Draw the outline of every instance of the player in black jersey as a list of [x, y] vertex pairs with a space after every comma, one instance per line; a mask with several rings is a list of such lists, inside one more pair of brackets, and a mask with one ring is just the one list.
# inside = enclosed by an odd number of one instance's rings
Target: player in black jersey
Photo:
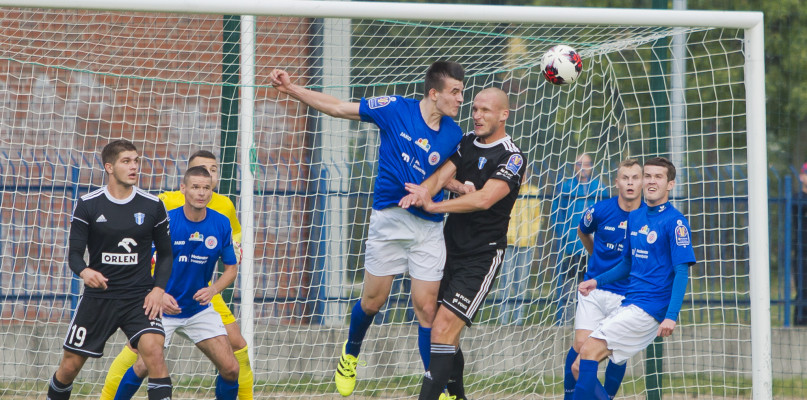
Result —
[[[119, 328], [126, 334], [131, 345], [138, 349], [146, 364], [150, 375], [148, 393], [148, 399], [170, 399], [172, 394], [171, 382], [163, 355], [164, 333], [161, 321], [164, 291], [172, 268], [172, 251], [167, 212], [158, 198], [136, 187], [140, 160], [136, 147], [127, 140], [116, 140], [106, 145], [100, 156], [109, 179], [107, 185], [80, 198], [75, 207], [71, 221], [68, 261], [69, 267], [84, 280], [85, 288], [69, 326], [63, 346], [65, 350], [60, 364], [49, 385], [48, 400], [70, 399], [73, 381], [89, 357], [101, 358], [106, 341]], [[152, 241], [157, 249], [157, 259], [153, 278], [151, 272], [151, 253]], [[89, 251], [89, 266], [84, 261], [85, 249]]]
[[[431, 333], [431, 361], [429, 370], [424, 377], [419, 398], [438, 400], [448, 382], [449, 398], [461, 399], [466, 397], [461, 379], [465, 361], [458, 345], [461, 331], [465, 325], [470, 326], [498, 274], [506, 245], [506, 238], [511, 210], [518, 195], [525, 161], [522, 152], [505, 132], [505, 124], [510, 111], [507, 94], [498, 88], [487, 88], [478, 93], [473, 102], [474, 131], [464, 135], [457, 152], [428, 179], [421, 185], [407, 184], [407, 189], [411, 194], [401, 200], [400, 207], [421, 206], [426, 211], [434, 213], [449, 213], [444, 229], [447, 258], [439, 295], [440, 303]], [[475, 191], [434, 204], [430, 198], [444, 187], [456, 189], [457, 184], [473, 185]]]

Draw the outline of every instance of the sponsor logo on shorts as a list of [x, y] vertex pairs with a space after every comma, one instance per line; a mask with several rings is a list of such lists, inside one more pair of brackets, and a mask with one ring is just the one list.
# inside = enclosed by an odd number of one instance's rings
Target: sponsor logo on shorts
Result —
[[471, 303], [471, 300], [459, 293], [455, 293], [451, 303], [456, 306], [463, 311], [467, 311]]
[[134, 265], [138, 264], [138, 254], [112, 253], [102, 252], [102, 263], [110, 265]]

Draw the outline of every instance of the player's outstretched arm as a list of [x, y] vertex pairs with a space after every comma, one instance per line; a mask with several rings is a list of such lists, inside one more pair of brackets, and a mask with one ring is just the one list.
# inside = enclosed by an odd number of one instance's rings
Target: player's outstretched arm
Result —
[[198, 290], [194, 295], [194, 300], [197, 301], [202, 305], [207, 305], [215, 295], [226, 289], [228, 287], [233, 284], [237, 275], [237, 265], [225, 265], [224, 271], [213, 284]]
[[346, 102], [335, 97], [324, 93], [318, 92], [304, 88], [292, 83], [289, 75], [285, 70], [279, 69], [275, 69], [270, 73], [269, 77], [272, 84], [277, 90], [292, 97], [305, 104], [319, 111], [334, 117], [355, 120], [360, 120], [359, 109], [359, 103]]

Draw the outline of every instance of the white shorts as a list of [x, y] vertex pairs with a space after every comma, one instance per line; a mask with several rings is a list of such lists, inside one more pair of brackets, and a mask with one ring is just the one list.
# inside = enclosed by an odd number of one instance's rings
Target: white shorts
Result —
[[633, 356], [646, 348], [657, 336], [659, 325], [658, 321], [636, 305], [627, 305], [619, 308], [614, 314], [602, 321], [600, 326], [589, 336], [606, 341], [607, 348], [613, 352], [608, 359], [617, 364], [622, 364]]
[[399, 207], [392, 207], [381, 210], [372, 210], [370, 220], [365, 256], [365, 271], [375, 276], [388, 276], [401, 274], [408, 271], [412, 278], [425, 281], [438, 281], [442, 279], [444, 266], [446, 258], [446, 252], [443, 234], [443, 223], [422, 219]]
[[227, 333], [220, 315], [212, 307], [208, 307], [203, 311], [189, 318], [175, 318], [165, 315], [162, 322], [165, 332], [165, 342], [164, 347], [168, 347], [175, 331], [182, 333], [195, 343], [218, 336], [226, 335]]
[[584, 296], [578, 292], [576, 313], [574, 326], [575, 330], [587, 330], [592, 331], [596, 329], [602, 321], [611, 315], [620, 308], [624, 296], [605, 290], [596, 289], [587, 296]]

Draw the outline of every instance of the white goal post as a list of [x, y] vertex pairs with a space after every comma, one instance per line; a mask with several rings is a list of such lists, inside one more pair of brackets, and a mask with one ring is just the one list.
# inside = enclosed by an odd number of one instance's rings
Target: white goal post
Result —
[[[749, 391], [747, 385], [728, 383], [711, 376], [713, 352], [695, 348], [698, 341], [736, 340], [738, 365], [731, 379], [751, 378], [753, 399], [772, 399], [772, 370], [763, 15], [758, 12], [651, 10], [332, 1], [200, 0], [0, 0], [0, 59], [2, 63], [0, 95], [0, 172], [6, 193], [0, 201], [0, 258], [6, 278], [0, 282], [0, 392], [23, 398], [39, 392], [57, 364], [71, 304], [63, 291], [76, 284], [66, 267], [43, 269], [40, 264], [64, 265], [70, 207], [58, 206], [60, 216], [31, 199], [46, 194], [70, 204], [72, 194], [103, 183], [93, 158], [106, 139], [132, 136], [144, 156], [155, 160], [144, 170], [140, 185], [151, 192], [170, 190], [189, 153], [200, 146], [219, 150], [217, 106], [222, 87], [218, 21], [222, 15], [240, 15], [240, 62], [237, 196], [244, 251], [236, 293], [238, 318], [248, 342], [259, 391], [281, 399], [305, 395], [326, 399], [336, 349], [347, 336], [345, 315], [360, 291], [362, 239], [378, 143], [372, 126], [325, 118], [272, 90], [265, 77], [272, 68], [284, 67], [310, 87], [347, 99], [386, 94], [420, 95], [420, 77], [431, 60], [456, 59], [468, 67], [467, 93], [457, 121], [466, 128], [472, 95], [486, 85], [506, 86], [518, 105], [510, 121], [516, 142], [532, 157], [543, 213], [541, 234], [530, 259], [529, 294], [494, 291], [478, 326], [465, 332], [474, 397], [519, 398], [525, 393], [555, 396], [559, 369], [573, 331], [567, 326], [556, 326], [555, 275], [563, 253], [554, 247], [549, 203], [559, 199], [553, 190], [579, 152], [596, 154], [597, 176], [606, 186], [619, 159], [669, 154], [679, 168], [682, 189], [674, 200], [690, 218], [696, 239], [719, 237], [719, 243], [694, 243], [704, 272], [693, 274], [680, 326], [671, 340], [675, 375], [707, 377], [730, 397]], [[405, 295], [368, 334], [368, 366], [360, 371], [358, 392], [368, 396], [389, 393], [406, 398], [419, 386], [417, 351]], [[554, 87], [541, 79], [538, 68], [542, 51], [558, 43], [570, 43], [583, 53], [584, 74], [575, 85]], [[211, 371], [186, 344], [169, 355], [185, 392], [207, 394], [212, 384], [193, 380]], [[87, 367], [92, 372], [78, 376], [91, 395], [98, 394], [109, 356], [116, 354], [122, 342], [119, 336], [107, 345], [105, 359]], [[529, 304], [523, 325], [500, 324], [495, 314], [511, 296]], [[32, 255], [19, 236], [47, 227], [54, 249], [50, 256]], [[677, 36], [693, 39], [679, 44], [688, 50], [659, 57], [658, 64], [688, 65], [653, 72], [650, 58], [673, 47], [665, 42]], [[669, 389], [701, 394], [700, 382], [671, 383]], [[510, 375], [528, 380], [536, 388], [513, 392]], [[710, 295], [733, 305], [715, 319]], [[717, 280], [732, 282], [725, 292], [713, 293], [711, 270]], [[95, 121], [104, 128], [85, 134], [73, 125]], [[662, 125], [683, 124], [685, 137], [676, 139]], [[550, 363], [538, 372], [529, 368], [536, 361], [522, 347]], [[674, 104], [677, 90], [685, 99], [670, 115], [658, 113]], [[53, 221], [28, 221], [27, 212], [52, 215]], [[719, 254], [723, 239], [734, 249], [725, 260]], [[736, 338], [715, 338], [726, 328], [737, 329]], [[93, 93], [74, 98], [74, 84]], [[633, 381], [639, 380], [642, 368], [632, 361]], [[486, 376], [483, 362], [494, 366], [495, 377]], [[718, 189], [728, 173], [732, 190]], [[183, 368], [183, 356], [193, 358], [194, 367]], [[524, 347], [531, 337], [544, 348]], [[693, 367], [684, 362], [688, 354], [699, 360]], [[32, 275], [55, 284], [30, 283]], [[658, 94], [667, 102], [646, 104]], [[189, 122], [196, 114], [208, 116], [201, 122]], [[93, 57], [93, 51], [121, 57]], [[33, 347], [28, 355], [11, 349]], [[30, 121], [47, 118], [48, 127]], [[133, 59], [154, 57], [147, 65]], [[183, 66], [183, 56], [196, 61]], [[539, 131], [556, 134], [548, 140]], [[158, 97], [163, 105], [147, 104]]]

